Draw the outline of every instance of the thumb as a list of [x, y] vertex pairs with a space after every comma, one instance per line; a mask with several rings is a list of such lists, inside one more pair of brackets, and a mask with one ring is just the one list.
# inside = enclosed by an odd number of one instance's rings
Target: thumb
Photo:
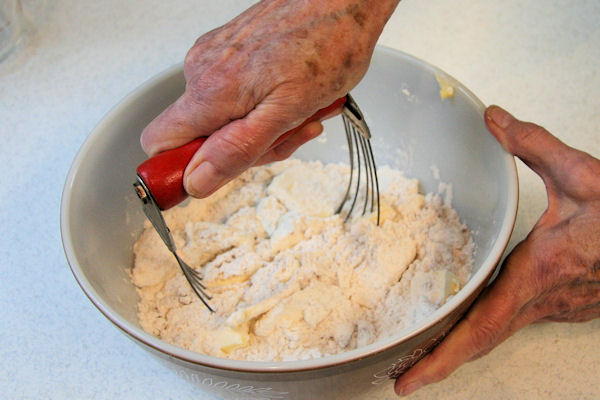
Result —
[[192, 79], [186, 86], [185, 92], [172, 104], [154, 119], [143, 131], [141, 137], [142, 148], [148, 155], [153, 156], [163, 151], [181, 146], [199, 137], [208, 137], [189, 163], [184, 174], [184, 185], [187, 192], [196, 197], [206, 197], [237, 175], [254, 164], [267, 150], [279, 135], [303, 121], [306, 111], [288, 100], [276, 102], [272, 99], [264, 99], [258, 104], [245, 102], [227, 86], [208, 85], [201, 79]]
[[250, 167], [256, 164], [281, 134], [302, 122], [304, 115], [297, 115], [294, 107], [262, 102], [243, 118], [232, 121], [210, 135], [202, 146], [196, 153], [188, 165], [184, 174], [184, 184], [187, 192], [196, 197], [204, 197], [208, 196], [232, 179]]
[[404, 396], [426, 385], [443, 380], [464, 363], [478, 358], [486, 354], [526, 322], [521, 320], [519, 326], [514, 326], [513, 321], [519, 310], [522, 296], [513, 286], [511, 280], [502, 275], [495, 283], [486, 289], [465, 316], [450, 332], [446, 338], [430, 353], [397, 379], [395, 385], [395, 391], [400, 395]]
[[600, 172], [600, 162], [587, 154], [566, 145], [542, 127], [532, 123], [519, 121], [510, 114], [498, 106], [489, 106], [485, 112], [485, 121], [488, 128], [505, 150], [518, 157], [543, 179], [548, 192], [550, 207], [555, 206], [561, 198], [568, 197], [575, 200], [588, 199], [598, 195], [600, 189], [593, 183]]
[[535, 124], [518, 120], [509, 113], [498, 106], [492, 105], [485, 110], [485, 122], [490, 131], [506, 151], [518, 157], [545, 181], [551, 176], [554, 168], [561, 165], [567, 152], [571, 149], [543, 128]]

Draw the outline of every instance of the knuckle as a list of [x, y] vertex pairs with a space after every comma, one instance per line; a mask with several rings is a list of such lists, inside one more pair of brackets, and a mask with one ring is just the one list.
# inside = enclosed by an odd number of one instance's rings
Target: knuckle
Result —
[[186, 84], [185, 92], [186, 96], [190, 99], [195, 103], [200, 104], [204, 104], [210, 101], [213, 96], [214, 87], [210, 85], [206, 79], [204, 79], [202, 75], [195, 75], [188, 80]]
[[213, 112], [221, 112], [224, 110], [230, 110], [240, 96], [239, 89], [234, 80], [228, 78], [226, 74], [217, 69], [212, 69], [192, 74], [187, 80], [185, 90], [185, 95], [193, 102], [201, 106], [205, 106]]
[[518, 125], [519, 137], [520, 141], [525, 142], [531, 142], [535, 143], [539, 140], [540, 136], [544, 135], [548, 132], [544, 128], [536, 124], [529, 122], [523, 122]]
[[247, 141], [242, 141], [237, 138], [222, 134], [215, 137], [216, 141], [215, 145], [221, 155], [222, 154], [224, 159], [228, 161], [228, 165], [226, 166], [219, 163], [220, 166], [215, 166], [223, 172], [228, 171], [232, 168], [236, 171], [252, 165], [258, 157], [257, 152], [251, 142]]
[[184, 62], [184, 70], [188, 67], [193, 67], [204, 63], [208, 60], [212, 59], [211, 55], [214, 53], [209, 51], [212, 45], [214, 48], [214, 42], [217, 38], [219, 30], [218, 28], [197, 38], [194, 44], [188, 51], [185, 57]]
[[198, 58], [198, 52], [196, 51], [196, 47], [194, 46], [188, 50], [184, 59], [184, 69], [186, 69], [192, 67], [196, 62]]
[[479, 354], [488, 351], [492, 348], [492, 346], [500, 335], [504, 330], [504, 323], [492, 317], [486, 317], [476, 321], [476, 322], [471, 321], [470, 338], [475, 354]]
[[200, 50], [198, 45], [194, 45], [186, 54], [184, 61], [184, 67], [183, 65], [185, 79], [187, 79], [195, 74], [201, 67], [206, 62], [206, 58], [203, 56], [203, 52]]
[[280, 145], [275, 147], [272, 151], [273, 159], [275, 161], [281, 161], [286, 159], [292, 155], [298, 147], [284, 142]]

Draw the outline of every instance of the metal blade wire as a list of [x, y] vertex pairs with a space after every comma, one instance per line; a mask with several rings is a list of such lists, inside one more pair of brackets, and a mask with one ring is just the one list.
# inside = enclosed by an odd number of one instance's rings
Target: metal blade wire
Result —
[[375, 160], [370, 140], [367, 140], [367, 144], [370, 162], [370, 164], [372, 167], [373, 174], [375, 185], [376, 202], [377, 216], [377, 224], [379, 227], [380, 221], [380, 202], [379, 185], [377, 172]]
[[350, 177], [348, 183], [346, 191], [338, 208], [336, 211], [336, 214], [339, 214], [342, 210], [345, 203], [349, 195], [352, 183], [353, 178], [354, 164], [354, 160], [353, 141], [350, 129], [350, 122], [346, 116], [342, 115], [343, 122], [349, 150]]
[[205, 291], [206, 287], [200, 282], [201, 276], [193, 269], [184, 262], [177, 254], [178, 253], [173, 253], [184, 275], [190, 284], [192, 289], [206, 307], [212, 312], [215, 312], [208, 303], [207, 300], [213, 299]]
[[[362, 176], [364, 173], [364, 189], [365, 197], [363, 206], [362, 215], [366, 214], [368, 208], [370, 212], [377, 210], [377, 226], [380, 222], [380, 204], [379, 185], [373, 152], [370, 140], [364, 137], [360, 130], [346, 115], [342, 114], [343, 122], [349, 149], [350, 175], [347, 188], [341, 203], [336, 212], [341, 213], [348, 201], [350, 201], [351, 190], [354, 188], [354, 192], [352, 196], [352, 200], [344, 218], [344, 222], [348, 221], [356, 207], [361, 187]], [[353, 172], [356, 164], [356, 174]]]
[[370, 197], [368, 192], [372, 192], [371, 187], [371, 177], [372, 179], [370, 168], [370, 163], [368, 159], [365, 142], [365, 140], [361, 135], [360, 140], [360, 144], [362, 155], [363, 162], [365, 166], [364, 171], [366, 183], [365, 190], [365, 198], [363, 208], [362, 215], [365, 215], [369, 201]]
[[351, 128], [353, 139], [353, 144], [356, 151], [357, 170], [356, 179], [356, 188], [350, 208], [344, 220], [345, 223], [350, 217], [355, 207], [357, 200], [360, 187], [361, 177], [361, 171], [360, 148], [358, 141], [360, 140], [360, 136], [353, 124], [351, 124]]

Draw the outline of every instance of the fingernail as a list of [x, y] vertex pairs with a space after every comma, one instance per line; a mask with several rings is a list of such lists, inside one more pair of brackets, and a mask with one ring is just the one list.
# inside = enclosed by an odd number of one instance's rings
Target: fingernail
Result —
[[497, 106], [491, 106], [488, 110], [487, 114], [495, 124], [502, 128], [507, 128], [514, 119], [512, 115], [501, 108]]
[[413, 381], [400, 388], [396, 393], [400, 396], [406, 396], [422, 387], [423, 383], [419, 381]]
[[209, 161], [204, 161], [196, 167], [187, 177], [185, 187], [189, 194], [195, 197], [205, 197], [213, 192], [218, 187], [219, 187], [224, 180], [223, 176], [217, 172], [216, 168]]

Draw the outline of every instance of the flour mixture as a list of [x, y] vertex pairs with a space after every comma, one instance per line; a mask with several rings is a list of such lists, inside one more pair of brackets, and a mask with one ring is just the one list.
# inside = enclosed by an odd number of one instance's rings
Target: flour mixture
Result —
[[471, 272], [473, 245], [468, 231], [456, 214], [437, 194], [418, 194], [418, 181], [403, 176], [401, 172], [384, 167], [378, 170], [381, 193], [381, 226], [377, 227], [375, 215], [360, 216], [347, 223], [334, 212], [341, 202], [348, 180], [348, 166], [288, 160], [276, 164], [251, 169], [207, 199], [195, 201], [165, 212], [165, 219], [172, 232], [182, 258], [203, 274], [215, 313], [208, 311], [190, 288], [174, 259], [149, 223], [135, 246], [135, 262], [131, 276], [141, 298], [138, 308], [140, 323], [144, 330], [166, 341], [190, 350], [223, 358], [272, 361], [305, 359], [334, 354], [367, 345], [417, 323], [438, 308], [466, 282]]

